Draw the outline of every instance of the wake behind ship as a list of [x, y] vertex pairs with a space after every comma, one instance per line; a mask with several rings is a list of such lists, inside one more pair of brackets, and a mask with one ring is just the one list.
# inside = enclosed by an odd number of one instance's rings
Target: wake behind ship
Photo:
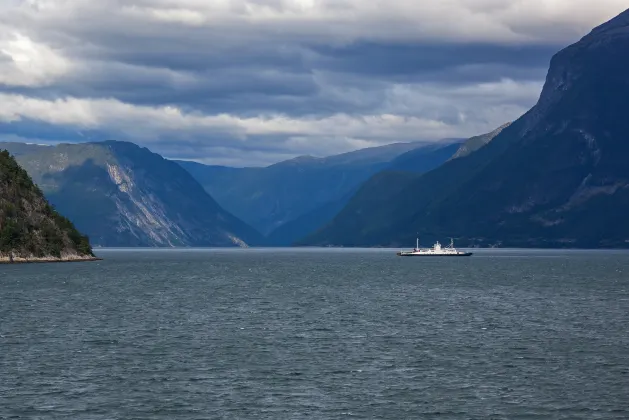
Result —
[[455, 248], [452, 239], [451, 240], [450, 245], [444, 248], [438, 241], [434, 244], [432, 248], [419, 248], [419, 238], [417, 238], [416, 247], [411, 251], [406, 251], [402, 250], [397, 253], [398, 256], [470, 256], [473, 254], [470, 252], [460, 251]]

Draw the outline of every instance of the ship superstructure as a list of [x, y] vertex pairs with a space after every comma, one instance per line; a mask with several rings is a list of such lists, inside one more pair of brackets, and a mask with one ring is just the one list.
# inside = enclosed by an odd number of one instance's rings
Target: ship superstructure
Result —
[[470, 256], [473, 254], [470, 252], [460, 251], [455, 248], [452, 239], [449, 245], [443, 248], [438, 241], [434, 244], [432, 248], [420, 248], [419, 243], [419, 238], [417, 238], [416, 247], [412, 250], [402, 250], [397, 253], [398, 256]]

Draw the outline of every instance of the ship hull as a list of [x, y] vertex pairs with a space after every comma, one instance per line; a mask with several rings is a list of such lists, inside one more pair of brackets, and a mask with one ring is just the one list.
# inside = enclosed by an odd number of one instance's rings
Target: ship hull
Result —
[[398, 252], [397, 254], [398, 256], [409, 257], [461, 257], [470, 256], [474, 254], [471, 252], [462, 253], [458, 254], [430, 254], [426, 253], [424, 254], [402, 253]]

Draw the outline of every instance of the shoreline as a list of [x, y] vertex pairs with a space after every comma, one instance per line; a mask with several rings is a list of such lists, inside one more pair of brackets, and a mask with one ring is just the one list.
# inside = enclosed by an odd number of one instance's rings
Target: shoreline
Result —
[[58, 257], [33, 257], [29, 258], [21, 257], [14, 257], [12, 262], [9, 257], [4, 256], [0, 256], [0, 265], [4, 264], [8, 265], [15, 264], [22, 264], [45, 263], [52, 263], [75, 262], [84, 262], [99, 261], [103, 260], [103, 258], [88, 256], [73, 256], [57, 258]]

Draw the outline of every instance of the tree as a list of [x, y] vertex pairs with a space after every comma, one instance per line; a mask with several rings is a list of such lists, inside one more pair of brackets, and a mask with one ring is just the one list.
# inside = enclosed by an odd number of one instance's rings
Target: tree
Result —
[[20, 232], [18, 224], [12, 219], [6, 219], [4, 223], [0, 229], [0, 252], [9, 253], [20, 246]]

